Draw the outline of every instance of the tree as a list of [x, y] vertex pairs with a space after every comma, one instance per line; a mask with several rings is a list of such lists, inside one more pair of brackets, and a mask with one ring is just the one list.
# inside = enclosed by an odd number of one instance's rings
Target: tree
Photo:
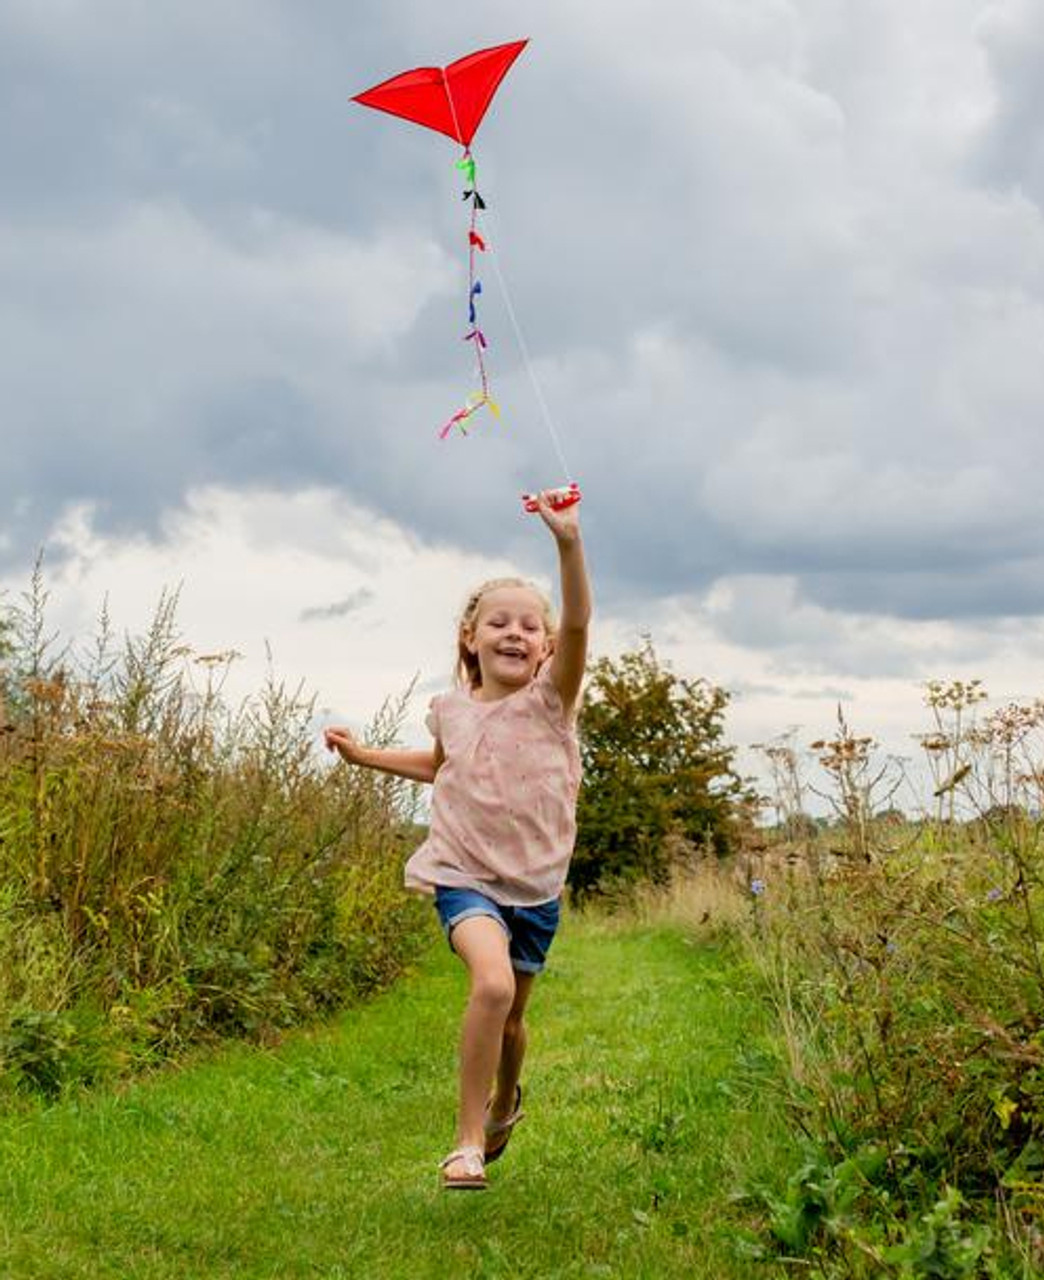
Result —
[[723, 717], [729, 694], [705, 680], [681, 678], [660, 662], [648, 637], [640, 648], [614, 660], [603, 657], [593, 664], [580, 712], [581, 757], [584, 773], [578, 805], [578, 837], [569, 882], [580, 898], [618, 881], [666, 881], [670, 874], [672, 837], [681, 837], [691, 847], [710, 850], [720, 856], [730, 851], [739, 806], [750, 794], [733, 768], [734, 749], [723, 743]]

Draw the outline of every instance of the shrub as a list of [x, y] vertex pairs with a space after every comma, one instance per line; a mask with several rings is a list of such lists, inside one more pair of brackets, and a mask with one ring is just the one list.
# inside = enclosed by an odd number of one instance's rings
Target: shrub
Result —
[[732, 766], [734, 749], [723, 744], [723, 716], [729, 695], [705, 680], [681, 678], [660, 662], [649, 639], [642, 647], [615, 660], [603, 658], [593, 663], [579, 716], [583, 778], [578, 807], [578, 835], [569, 884], [580, 897], [619, 884], [647, 880], [664, 883], [679, 850], [728, 852], [736, 829], [738, 805], [749, 797]]
[[[343, 1004], [392, 980], [422, 944], [426, 914], [401, 888], [402, 844], [412, 821], [414, 790], [394, 779], [331, 767], [316, 753], [312, 699], [270, 677], [260, 693], [235, 707], [221, 693], [234, 653], [197, 655], [178, 636], [174, 596], [163, 596], [147, 634], [115, 643], [104, 614], [90, 655], [55, 649], [44, 621], [46, 598], [39, 570], [11, 629], [7, 661], [0, 660], [0, 701], [9, 731], [0, 733], [0, 1077], [51, 1096], [71, 1082], [171, 1056], [199, 1037], [264, 1034]], [[375, 744], [393, 741], [404, 713], [406, 697], [382, 707], [368, 734]]]
[[[892, 814], [890, 839], [873, 847], [861, 838], [863, 808], [844, 809], [848, 847], [873, 853], [869, 860], [844, 858], [823, 875], [824, 859], [809, 859], [808, 873], [770, 880], [754, 903], [750, 941], [779, 1017], [788, 1059], [788, 1104], [811, 1144], [813, 1165], [833, 1175], [870, 1150], [883, 1156], [841, 1213], [813, 1215], [813, 1190], [826, 1186], [827, 1175], [796, 1175], [785, 1197], [769, 1203], [772, 1230], [784, 1248], [830, 1259], [823, 1275], [950, 1278], [1044, 1274], [1044, 948], [1044, 829], [1039, 761], [1044, 743], [1044, 708], [1040, 702], [987, 718], [983, 730], [952, 732], [939, 713], [941, 694], [952, 688], [947, 706], [966, 713], [970, 693], [980, 701], [977, 685], [929, 685], [929, 701], [937, 722], [926, 749], [938, 756], [946, 749], [946, 814], [899, 830], [901, 819]], [[953, 818], [959, 804], [983, 815], [960, 823]], [[1012, 728], [1026, 757], [1013, 762]], [[837, 778], [842, 801], [852, 792]]]

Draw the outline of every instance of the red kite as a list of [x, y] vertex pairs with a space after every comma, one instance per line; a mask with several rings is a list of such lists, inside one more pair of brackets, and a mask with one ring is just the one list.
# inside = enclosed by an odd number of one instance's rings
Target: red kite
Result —
[[458, 164], [467, 185], [463, 198], [472, 202], [468, 237], [469, 274], [468, 295], [468, 331], [463, 340], [472, 343], [480, 386], [442, 428], [440, 435], [444, 440], [455, 425], [466, 433], [466, 422], [484, 405], [498, 418], [501, 410], [491, 395], [484, 357], [487, 341], [478, 323], [476, 299], [483, 289], [475, 274], [476, 251], [485, 252], [487, 243], [477, 230], [477, 214], [486, 207], [476, 184], [476, 164], [470, 150], [471, 142], [500, 83], [529, 40], [524, 39], [469, 54], [445, 67], [424, 67], [401, 73], [351, 98], [357, 103], [380, 110], [442, 133], [459, 142], [464, 150]]
[[[475, 275], [476, 254], [487, 251], [487, 240], [478, 232], [478, 213], [487, 207], [477, 188], [476, 163], [469, 147], [503, 78], [529, 41], [524, 39], [470, 53], [445, 67], [424, 67], [401, 73], [355, 96], [351, 100], [449, 136], [463, 147], [463, 155], [457, 162], [467, 186], [463, 198], [471, 202], [468, 242], [469, 269], [468, 292], [468, 330], [463, 340], [472, 344], [480, 386], [440, 430], [444, 439], [456, 425], [466, 435], [468, 419], [485, 405], [496, 418], [501, 412], [491, 393], [484, 358], [487, 340], [479, 325], [476, 300], [482, 293], [482, 285]], [[580, 500], [580, 491], [573, 483], [552, 492], [551, 503], [557, 510]], [[529, 371], [554, 444], [565, 468], [561, 447], [530, 367]], [[535, 501], [529, 494], [522, 496], [527, 510], [536, 510]], [[519, 332], [524, 359], [529, 363]], [[513, 308], [508, 306], [517, 332]]]
[[442, 133], [468, 148], [497, 89], [512, 64], [528, 43], [525, 39], [472, 53], [444, 67], [424, 67], [402, 73], [353, 97], [353, 101], [380, 110]]

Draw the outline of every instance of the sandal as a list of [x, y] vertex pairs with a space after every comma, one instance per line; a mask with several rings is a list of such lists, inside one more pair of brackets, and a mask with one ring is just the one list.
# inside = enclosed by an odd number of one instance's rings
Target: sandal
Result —
[[[440, 1162], [442, 1188], [448, 1190], [485, 1190], [488, 1184], [485, 1173], [485, 1161], [482, 1149], [476, 1146], [463, 1146], [454, 1150]], [[461, 1171], [453, 1174], [447, 1172], [448, 1166], [458, 1162], [462, 1167]]]
[[[505, 1119], [499, 1122], [488, 1117], [484, 1123], [485, 1143], [485, 1164], [491, 1163], [500, 1157], [506, 1149], [515, 1125], [525, 1117], [522, 1108], [522, 1093], [520, 1085], [516, 1085], [515, 1106], [513, 1112]], [[490, 1109], [491, 1103], [487, 1103], [487, 1113]]]

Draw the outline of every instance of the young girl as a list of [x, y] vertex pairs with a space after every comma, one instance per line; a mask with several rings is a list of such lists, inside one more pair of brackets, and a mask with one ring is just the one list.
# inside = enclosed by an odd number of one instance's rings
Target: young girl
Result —
[[485, 1166], [501, 1155], [522, 1115], [520, 1076], [527, 1041], [523, 1017], [536, 974], [541, 971], [558, 923], [559, 902], [575, 837], [575, 806], [581, 771], [574, 722], [585, 663], [591, 601], [576, 506], [555, 512], [542, 493], [537, 510], [557, 543], [562, 600], [561, 619], [555, 629], [550, 604], [535, 587], [516, 578], [486, 582], [470, 596], [458, 627], [458, 689], [433, 699], [427, 723], [435, 739], [432, 750], [369, 749], [340, 727], [325, 730], [326, 745], [351, 763], [434, 784], [429, 837], [406, 863], [406, 886], [432, 895], [450, 945], [467, 967], [470, 983], [461, 1039], [458, 1131], [455, 1149], [441, 1162], [442, 1186], [453, 1190], [486, 1188]]

